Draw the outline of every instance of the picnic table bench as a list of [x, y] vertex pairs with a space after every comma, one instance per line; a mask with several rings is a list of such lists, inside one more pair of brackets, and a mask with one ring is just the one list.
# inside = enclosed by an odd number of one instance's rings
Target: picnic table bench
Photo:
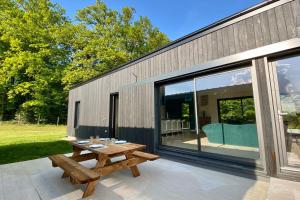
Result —
[[64, 173], [62, 177], [64, 178], [69, 176], [70, 178], [71, 183], [76, 184], [83, 184], [88, 183], [87, 187], [83, 195], [83, 199], [93, 193], [95, 185], [97, 180], [100, 179], [100, 174], [97, 173], [92, 170], [87, 168], [75, 161], [63, 155], [52, 155], [54, 156], [49, 156], [49, 158], [52, 162], [54, 167], [59, 167], [63, 169]]
[[[57, 155], [49, 156], [49, 158], [52, 162], [53, 167], [60, 167], [64, 172], [62, 178], [70, 177], [71, 184], [87, 184], [86, 190], [84, 192], [82, 197], [84, 198], [91, 195], [94, 191], [96, 185], [101, 176], [104, 176], [116, 171], [127, 168], [131, 170], [133, 177], [141, 176], [137, 166], [137, 165], [144, 162], [156, 160], [160, 156], [144, 152], [141, 150], [145, 149], [145, 145], [135, 144], [131, 143], [119, 144], [109, 144], [104, 148], [92, 148], [88, 146], [91, 144], [79, 144], [75, 141], [70, 141], [70, 143], [73, 147], [73, 154], [70, 158], [64, 155]], [[96, 166], [90, 169], [84, 166], [78, 162], [95, 159], [97, 160]], [[125, 158], [115, 162], [111, 162], [111, 158], [118, 157], [121, 156], [125, 156]], [[86, 150], [90, 151], [91, 153], [80, 154]]]

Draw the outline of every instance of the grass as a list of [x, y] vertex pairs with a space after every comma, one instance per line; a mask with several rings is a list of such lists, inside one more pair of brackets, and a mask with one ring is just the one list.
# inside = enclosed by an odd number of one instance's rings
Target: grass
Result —
[[3, 164], [28, 160], [44, 157], [55, 154], [63, 153], [67, 153], [72, 151], [71, 145], [63, 139], [66, 137], [66, 126], [44, 125], [22, 125], [7, 123], [2, 123], [0, 126], [0, 164]]

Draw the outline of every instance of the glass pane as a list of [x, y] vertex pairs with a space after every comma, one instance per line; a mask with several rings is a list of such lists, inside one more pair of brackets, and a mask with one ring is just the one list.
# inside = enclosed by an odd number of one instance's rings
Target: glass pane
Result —
[[176, 147], [196, 150], [198, 149], [197, 136], [195, 126], [194, 92], [193, 80], [187, 81], [173, 84], [165, 85], [160, 87], [160, 94], [161, 104], [160, 108], [161, 120], [161, 143], [164, 145], [172, 146]]
[[296, 167], [300, 167], [300, 77], [299, 79], [300, 71], [300, 56], [281, 60], [277, 62], [277, 74], [279, 89], [281, 110], [279, 114], [282, 116], [283, 122], [284, 131], [288, 165], [291, 165]]
[[256, 123], [255, 122], [255, 118], [254, 101], [252, 97], [238, 97], [234, 99], [222, 99], [218, 100], [219, 106], [219, 121], [223, 123], [238, 124]]
[[259, 152], [255, 113], [251, 76], [251, 72], [250, 68], [243, 68], [245, 69], [234, 70], [226, 72], [198, 78], [196, 80], [196, 88], [198, 115], [198, 123], [201, 146], [201, 151], [220, 154], [253, 159], [259, 159]]

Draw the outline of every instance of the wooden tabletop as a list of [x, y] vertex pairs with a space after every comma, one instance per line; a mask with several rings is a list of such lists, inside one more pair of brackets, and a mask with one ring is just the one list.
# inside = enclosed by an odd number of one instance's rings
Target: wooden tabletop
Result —
[[91, 143], [87, 144], [79, 144], [75, 141], [70, 141], [71, 145], [84, 150], [88, 150], [96, 154], [104, 154], [108, 156], [113, 156], [119, 154], [121, 154], [125, 152], [138, 150], [142, 150], [146, 148], [146, 146], [141, 144], [130, 143], [120, 144], [107, 144], [107, 146], [106, 147], [98, 148], [94, 148], [88, 147], [92, 144]]

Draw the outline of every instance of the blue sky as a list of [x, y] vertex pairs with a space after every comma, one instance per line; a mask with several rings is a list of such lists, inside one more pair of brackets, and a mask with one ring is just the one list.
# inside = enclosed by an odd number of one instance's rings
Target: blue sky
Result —
[[[166, 33], [171, 40], [174, 40], [212, 23], [249, 7], [261, 2], [263, 0], [189, 0], [103, 0], [111, 9], [120, 10], [125, 6], [129, 6], [135, 8], [136, 12], [136, 19], [140, 16], [148, 16], [154, 26], [158, 27], [162, 32]], [[76, 11], [90, 5], [94, 4], [96, 0], [51, 0], [52, 2], [60, 4], [66, 11], [67, 16], [71, 19], [74, 19]]]

